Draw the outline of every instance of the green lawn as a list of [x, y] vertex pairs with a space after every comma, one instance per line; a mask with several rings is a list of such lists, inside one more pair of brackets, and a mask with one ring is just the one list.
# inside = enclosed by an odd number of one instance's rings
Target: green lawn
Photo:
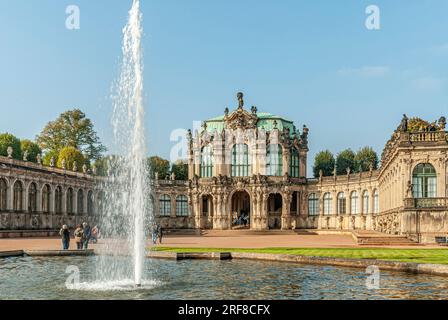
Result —
[[217, 248], [184, 248], [162, 247], [152, 248], [158, 251], [181, 252], [249, 252], [260, 253], [287, 254], [309, 256], [344, 258], [367, 259], [372, 259], [407, 262], [443, 264], [448, 264], [448, 248], [432, 249], [401, 249], [379, 248], [291, 248], [273, 248], [251, 249]]

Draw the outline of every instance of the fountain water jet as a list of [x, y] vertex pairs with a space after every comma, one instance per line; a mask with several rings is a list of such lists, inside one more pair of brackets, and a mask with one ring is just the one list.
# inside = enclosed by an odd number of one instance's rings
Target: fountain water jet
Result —
[[[104, 185], [104, 196], [101, 207], [100, 228], [105, 242], [102, 248], [107, 255], [116, 255], [116, 259], [108, 259], [100, 257], [97, 270], [97, 280], [103, 282], [114, 282], [131, 278], [135, 287], [141, 287], [143, 279], [143, 268], [145, 256], [146, 230], [152, 219], [152, 209], [148, 199], [150, 192], [150, 185], [148, 180], [147, 157], [144, 124], [143, 89], [142, 36], [142, 17], [139, 0], [134, 0], [129, 15], [128, 24], [123, 28], [122, 61], [120, 75], [114, 87], [113, 103], [114, 107], [112, 121], [114, 132], [114, 143], [119, 155], [109, 158], [108, 164], [108, 178]], [[123, 256], [132, 256], [132, 260], [119, 258]]]

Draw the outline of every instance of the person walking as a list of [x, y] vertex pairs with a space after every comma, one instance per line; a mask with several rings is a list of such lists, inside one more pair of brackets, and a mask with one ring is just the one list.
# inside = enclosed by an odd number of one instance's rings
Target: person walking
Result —
[[63, 225], [59, 233], [62, 238], [62, 242], [63, 250], [67, 250], [69, 249], [70, 241], [70, 232], [67, 225]]
[[83, 238], [82, 236], [83, 249], [87, 250], [88, 249], [88, 245], [92, 235], [92, 231], [90, 225], [89, 227], [88, 223], [84, 222], [83, 225]]
[[77, 246], [77, 250], [81, 250], [82, 248], [83, 230], [82, 226], [78, 224], [74, 232], [75, 241]]
[[158, 227], [157, 233], [159, 240], [159, 244], [162, 244], [163, 230], [160, 224]]

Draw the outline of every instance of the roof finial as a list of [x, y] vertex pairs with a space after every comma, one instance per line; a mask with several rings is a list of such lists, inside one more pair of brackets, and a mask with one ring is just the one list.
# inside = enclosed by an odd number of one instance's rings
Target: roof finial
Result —
[[241, 109], [244, 107], [244, 99], [243, 101], [244, 94], [242, 92], [238, 92], [237, 94], [238, 104], [238, 108]]

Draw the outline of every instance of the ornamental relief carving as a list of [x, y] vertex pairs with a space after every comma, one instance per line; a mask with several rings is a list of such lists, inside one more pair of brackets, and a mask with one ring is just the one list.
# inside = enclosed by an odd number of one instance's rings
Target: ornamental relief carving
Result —
[[376, 217], [374, 225], [375, 230], [381, 232], [394, 235], [399, 235], [400, 233], [400, 216], [398, 212], [394, 212], [386, 215], [378, 216]]

